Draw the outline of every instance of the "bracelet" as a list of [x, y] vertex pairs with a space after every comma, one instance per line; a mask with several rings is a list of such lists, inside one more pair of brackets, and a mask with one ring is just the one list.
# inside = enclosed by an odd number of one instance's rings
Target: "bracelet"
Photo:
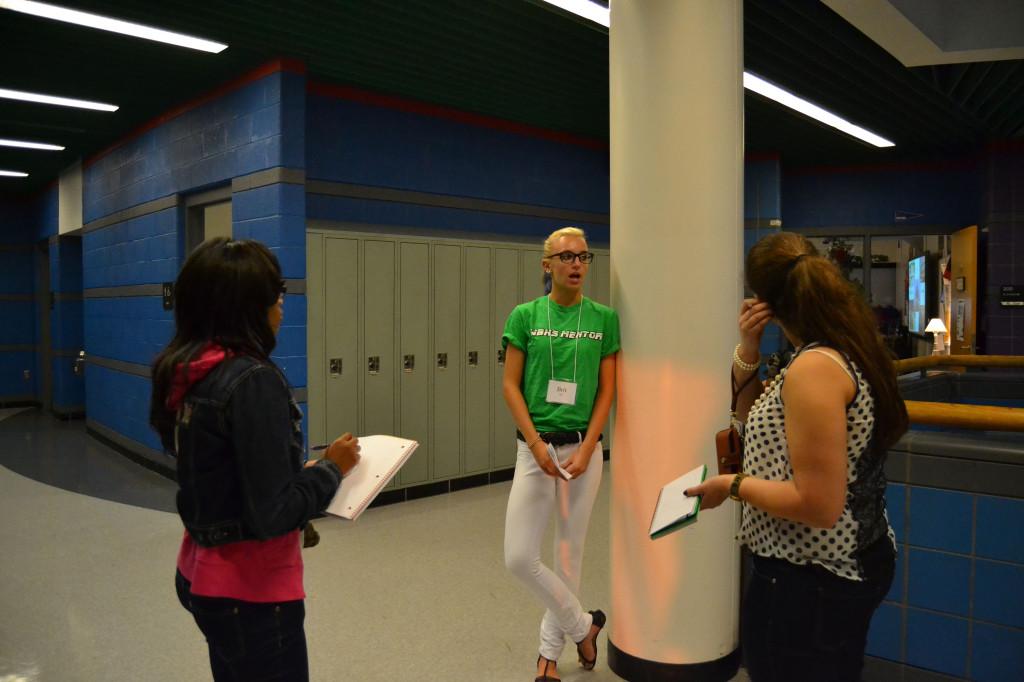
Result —
[[532, 442], [528, 443], [528, 449], [532, 449], [533, 445], [542, 440], [542, 436], [538, 435], [537, 438], [532, 441]]
[[734, 349], [733, 358], [733, 362], [741, 371], [752, 372], [759, 370], [761, 357], [759, 353], [756, 363], [746, 363], [739, 355], [739, 350], [742, 344], [737, 344]]
[[739, 495], [740, 486], [742, 482], [749, 475], [743, 472], [739, 472], [734, 477], [730, 485], [729, 494], [730, 499], [737, 501], [742, 501]]

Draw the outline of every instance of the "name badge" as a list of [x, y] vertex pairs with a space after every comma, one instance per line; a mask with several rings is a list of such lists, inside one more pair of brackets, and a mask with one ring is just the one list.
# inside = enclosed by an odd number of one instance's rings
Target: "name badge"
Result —
[[577, 384], [573, 382], [563, 381], [552, 379], [549, 381], [546, 399], [548, 403], [571, 405], [575, 405]]

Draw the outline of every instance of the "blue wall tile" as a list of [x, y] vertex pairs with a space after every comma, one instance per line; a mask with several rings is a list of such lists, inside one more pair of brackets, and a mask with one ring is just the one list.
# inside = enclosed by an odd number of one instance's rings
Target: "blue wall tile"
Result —
[[910, 513], [908, 539], [910, 545], [940, 549], [967, 554], [971, 552], [971, 540], [973, 503], [971, 494], [925, 488], [911, 487], [909, 491], [910, 497]]
[[915, 606], [965, 616], [969, 614], [970, 582], [970, 559], [943, 553], [916, 549], [911, 549], [909, 559], [908, 604]]
[[1020, 500], [979, 495], [977, 505], [976, 554], [982, 557], [1024, 563], [1024, 501]]
[[148, 424], [148, 415], [151, 387], [149, 379], [108, 369], [91, 363], [87, 368], [86, 391], [87, 411], [88, 417], [121, 434], [155, 450], [163, 450], [158, 438]]
[[1024, 631], [976, 623], [973, 628], [971, 667], [971, 679], [981, 682], [1005, 682], [1024, 679]]
[[889, 590], [884, 599], [896, 602], [902, 602], [904, 595], [904, 580], [907, 564], [907, 545], [898, 545], [895, 560], [894, 577]]
[[902, 643], [902, 622], [904, 614], [904, 609], [894, 604], [882, 603], [876, 611], [872, 619], [868, 633], [866, 654], [895, 661], [902, 661], [901, 649]]
[[974, 603], [974, 617], [977, 619], [1024, 629], [1024, 566], [1019, 565], [999, 563], [978, 559], [975, 568]]
[[918, 667], [963, 677], [966, 671], [968, 620], [921, 611], [911, 608], [907, 609], [906, 663]]
[[897, 542], [905, 542], [905, 518], [906, 486], [901, 484], [895, 484], [891, 483], [887, 485], [886, 494], [886, 514], [890, 524], [894, 531]]

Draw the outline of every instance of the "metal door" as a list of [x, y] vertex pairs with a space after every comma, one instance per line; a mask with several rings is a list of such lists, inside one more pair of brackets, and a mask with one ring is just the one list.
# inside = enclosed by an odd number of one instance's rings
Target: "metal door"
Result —
[[400, 417], [399, 435], [420, 442], [419, 447], [402, 468], [398, 478], [399, 484], [404, 486], [429, 481], [430, 475], [431, 445], [429, 435], [430, 390], [429, 335], [430, 316], [429, 283], [429, 244], [424, 242], [401, 242], [399, 246], [399, 351], [396, 363], [398, 368]]
[[491, 394], [493, 367], [497, 360], [496, 354], [492, 350], [491, 329], [492, 325], [491, 302], [491, 248], [468, 246], [464, 249], [465, 265], [464, 296], [465, 364], [463, 397], [464, 401], [464, 474], [485, 471], [490, 467], [491, 432]]
[[433, 370], [434, 382], [433, 389], [434, 463], [433, 478], [441, 480], [457, 476], [462, 470], [461, 461], [460, 417], [461, 411], [461, 378], [464, 365], [461, 328], [462, 249], [458, 246], [436, 243], [433, 248], [433, 302], [434, 308], [433, 325], [434, 356]]

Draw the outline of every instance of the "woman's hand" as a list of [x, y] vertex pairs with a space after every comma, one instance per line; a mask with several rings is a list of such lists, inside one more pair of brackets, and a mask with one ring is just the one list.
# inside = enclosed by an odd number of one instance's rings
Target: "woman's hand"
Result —
[[325, 454], [325, 458], [336, 464], [341, 471], [342, 476], [346, 476], [352, 468], [356, 466], [360, 459], [360, 447], [357, 438], [350, 433], [346, 433], [331, 443]]
[[712, 509], [720, 505], [728, 498], [730, 486], [735, 475], [731, 474], [718, 475], [706, 480], [702, 484], [689, 488], [683, 492], [688, 497], [698, 496], [702, 497], [701, 504], [701, 510]]
[[548, 450], [548, 444], [542, 440], [536, 439], [531, 448], [531, 451], [538, 465], [546, 474], [555, 478], [561, 478], [556, 466]]
[[573, 479], [577, 478], [586, 471], [596, 447], [595, 445], [591, 445], [584, 441], [576, 451], [571, 456], [563, 468], [571, 475]]
[[756, 298], [752, 298], [742, 301], [738, 323], [740, 335], [740, 356], [745, 361], [754, 362], [759, 355], [760, 342], [766, 326], [773, 318], [773, 312], [768, 304]]

